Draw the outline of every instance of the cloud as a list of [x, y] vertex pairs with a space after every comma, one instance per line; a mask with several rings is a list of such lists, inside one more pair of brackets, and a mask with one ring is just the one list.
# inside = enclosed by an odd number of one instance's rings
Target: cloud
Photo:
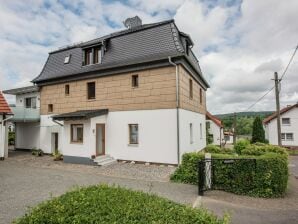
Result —
[[[222, 113], [246, 110], [251, 105], [269, 89], [273, 86], [272, 78], [275, 71], [281, 75], [284, 70], [297, 43], [298, 29], [298, 16], [297, 12], [298, 4], [297, 0], [288, 0], [286, 4], [282, 1], [276, 0], [267, 1], [251, 0], [216, 1], [194, 0], [154, 0], [150, 1], [142, 0], [113, 1], [95, 0], [57, 0], [53, 1], [41, 0], [34, 0], [22, 1], [13, 0], [2, 2], [0, 6], [0, 89], [7, 89], [30, 84], [31, 80], [39, 74], [45, 62], [49, 52], [65, 45], [95, 38], [124, 28], [122, 22], [128, 17], [139, 15], [144, 23], [149, 23], [174, 18], [180, 30], [190, 34], [195, 44], [193, 49], [198, 58], [204, 75], [211, 87], [207, 93], [207, 100], [208, 110], [214, 113]], [[298, 102], [298, 87], [297, 76], [298, 66], [297, 55], [282, 82], [281, 93], [281, 106]], [[259, 103], [254, 106], [252, 110], [275, 110], [274, 93], [273, 91]]]

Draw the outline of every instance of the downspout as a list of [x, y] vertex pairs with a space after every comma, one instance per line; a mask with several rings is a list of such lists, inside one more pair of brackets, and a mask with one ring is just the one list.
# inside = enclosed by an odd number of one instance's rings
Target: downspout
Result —
[[176, 114], [177, 132], [177, 156], [178, 166], [180, 163], [180, 133], [179, 116], [179, 84], [179, 80], [178, 65], [172, 61], [171, 57], [169, 55], [168, 59], [170, 64], [174, 66], [175, 66], [176, 72]]

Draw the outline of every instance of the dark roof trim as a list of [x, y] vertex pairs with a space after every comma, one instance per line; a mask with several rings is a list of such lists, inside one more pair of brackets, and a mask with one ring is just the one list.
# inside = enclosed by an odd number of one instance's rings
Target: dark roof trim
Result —
[[56, 115], [52, 116], [52, 119], [55, 120], [63, 121], [64, 120], [84, 120], [99, 116], [105, 115], [108, 114], [108, 109], [100, 109], [96, 110], [81, 110], [73, 112]]
[[[295, 104], [291, 106], [286, 107], [280, 110], [280, 115], [281, 115], [297, 107], [298, 107], [298, 103]], [[270, 121], [277, 118], [277, 112], [274, 113], [263, 120], [264, 125], [265, 124], [268, 124]]]
[[172, 19], [168, 20], [151, 24], [145, 24], [141, 26], [129, 29], [126, 29], [115, 32], [98, 38], [77, 44], [75, 44], [50, 52], [49, 54], [60, 52], [66, 50], [73, 49], [71, 48], [85, 47], [89, 45], [92, 45], [98, 41], [99, 42], [108, 39], [112, 38], [117, 37], [128, 34], [128, 33], [132, 33], [141, 31], [152, 28], [162, 25], [174, 22], [174, 21], [175, 20]]
[[6, 90], [3, 91], [4, 94], [7, 94], [16, 95], [28, 93], [37, 92], [39, 91], [39, 87], [37, 86], [28, 86], [26, 87], [18, 88]]

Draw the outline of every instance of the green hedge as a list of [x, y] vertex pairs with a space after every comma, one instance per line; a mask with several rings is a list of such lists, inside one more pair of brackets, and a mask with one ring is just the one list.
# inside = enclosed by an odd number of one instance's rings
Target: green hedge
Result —
[[241, 154], [241, 151], [245, 149], [249, 144], [250, 146], [250, 141], [246, 139], [241, 139], [237, 141], [234, 147], [235, 152], [239, 154]]
[[198, 223], [207, 224], [220, 224], [229, 223], [229, 217], [225, 216], [221, 219], [203, 209], [196, 209], [167, 200], [154, 195], [148, 194], [141, 192], [128, 190], [118, 187], [111, 187], [104, 185], [99, 185], [86, 188], [81, 188], [40, 204], [34, 208], [22, 218], [16, 220], [14, 223], [21, 224], [29, 224], [27, 223], [42, 224], [46, 223], [48, 224], [81, 223], [98, 223], [107, 224], [114, 223], [133, 224], [162, 223], [177, 224], [175, 223], [188, 224]]
[[[238, 155], [217, 154], [212, 154], [212, 158], [219, 158], [223, 159], [232, 158], [249, 158], [256, 159], [256, 167], [252, 166], [252, 163], [244, 160], [231, 165], [223, 164], [222, 161], [213, 161], [216, 166], [214, 170], [215, 176], [213, 189], [223, 189], [226, 191], [238, 194], [260, 197], [282, 197], [286, 191], [288, 179], [288, 160], [287, 155], [278, 153], [267, 153], [259, 156], [246, 155], [236, 156]], [[193, 153], [183, 154], [182, 163], [171, 177], [171, 180], [178, 182], [197, 184], [198, 182], [198, 161], [204, 157], [204, 154]]]
[[220, 148], [219, 146], [211, 144], [207, 145], [204, 149], [204, 152], [213, 153], [229, 154], [233, 154], [236, 152], [232, 149], [228, 148]]
[[287, 150], [287, 149], [277, 146], [261, 143], [256, 143], [254, 144], [248, 145], [245, 149], [241, 150], [241, 154], [244, 155], [257, 155], [255, 156], [263, 155], [267, 153], [276, 153], [287, 156], [288, 155]]

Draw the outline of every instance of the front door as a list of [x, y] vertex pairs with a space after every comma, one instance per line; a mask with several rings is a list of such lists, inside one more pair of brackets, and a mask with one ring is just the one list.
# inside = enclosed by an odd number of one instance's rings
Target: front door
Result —
[[58, 149], [59, 151], [58, 146], [59, 148], [58, 139], [58, 133], [52, 133], [52, 152], [57, 153], [58, 153]]
[[96, 124], [96, 154], [97, 156], [101, 155], [105, 155], [105, 124]]

